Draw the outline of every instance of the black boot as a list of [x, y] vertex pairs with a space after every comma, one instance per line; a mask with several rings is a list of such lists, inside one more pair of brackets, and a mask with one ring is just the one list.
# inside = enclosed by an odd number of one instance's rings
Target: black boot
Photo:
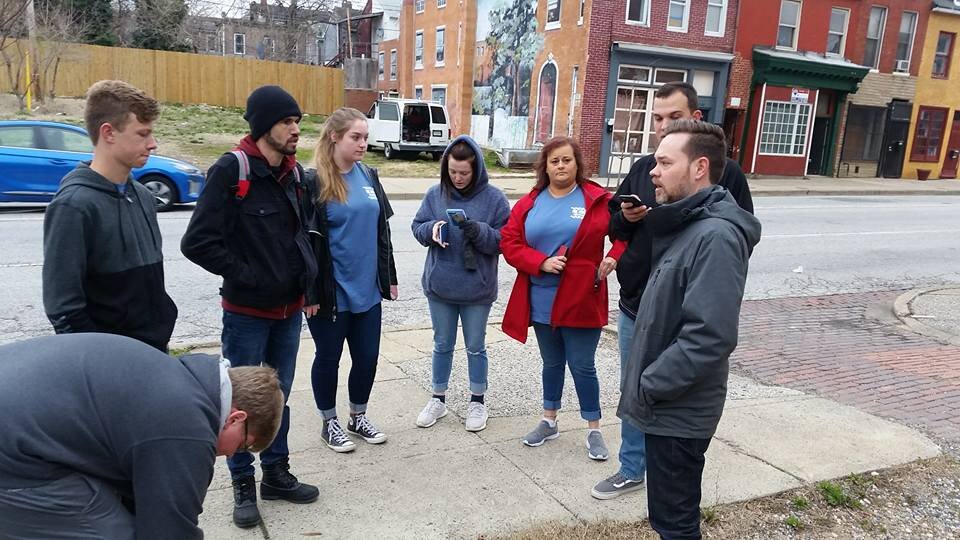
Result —
[[257, 504], [256, 484], [255, 477], [251, 475], [237, 480], [233, 480], [233, 486], [235, 502], [233, 514], [233, 520], [236, 525], [241, 528], [248, 528], [253, 527], [260, 523], [261, 519]]
[[263, 475], [261, 483], [261, 497], [265, 500], [273, 500], [280, 499], [299, 504], [312, 503], [318, 499], [319, 491], [317, 487], [299, 482], [297, 478], [289, 472], [289, 463], [285, 460], [271, 465], [262, 465]]

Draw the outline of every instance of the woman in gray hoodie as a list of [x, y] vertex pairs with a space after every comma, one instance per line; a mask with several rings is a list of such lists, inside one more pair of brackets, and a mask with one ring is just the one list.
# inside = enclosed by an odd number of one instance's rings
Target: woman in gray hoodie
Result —
[[429, 248], [422, 277], [422, 287], [428, 300], [434, 333], [434, 349], [432, 357], [432, 383], [433, 395], [418, 417], [417, 426], [429, 427], [446, 414], [445, 396], [452, 367], [453, 352], [456, 341], [458, 320], [462, 323], [464, 340], [467, 352], [471, 400], [468, 406], [465, 426], [468, 431], [479, 431], [485, 428], [488, 415], [484, 400], [487, 384], [488, 362], [485, 345], [485, 332], [489, 313], [498, 293], [497, 271], [499, 255], [500, 231], [509, 217], [509, 205], [502, 191], [490, 185], [480, 148], [469, 136], [460, 136], [450, 143], [440, 162], [440, 183], [428, 189], [412, 224], [413, 233], [418, 242]]

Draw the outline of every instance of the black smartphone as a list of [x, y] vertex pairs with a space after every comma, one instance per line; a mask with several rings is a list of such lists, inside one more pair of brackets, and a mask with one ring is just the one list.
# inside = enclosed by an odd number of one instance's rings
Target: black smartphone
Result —
[[441, 223], [439, 230], [439, 238], [442, 245], [448, 243], [448, 233], [447, 229], [448, 223]]
[[629, 205], [629, 207], [638, 207], [643, 205], [642, 201], [638, 195], [632, 194], [622, 194], [617, 196], [618, 199], [621, 203], [625, 203]]

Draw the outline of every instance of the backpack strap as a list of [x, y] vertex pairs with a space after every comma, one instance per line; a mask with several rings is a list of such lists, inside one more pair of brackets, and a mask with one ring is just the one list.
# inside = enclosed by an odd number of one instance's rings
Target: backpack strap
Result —
[[249, 159], [245, 152], [238, 150], [234, 150], [230, 152], [237, 158], [239, 167], [239, 172], [236, 184], [231, 184], [231, 189], [238, 200], [243, 200], [249, 191], [250, 183], [249, 177], [250, 167]]

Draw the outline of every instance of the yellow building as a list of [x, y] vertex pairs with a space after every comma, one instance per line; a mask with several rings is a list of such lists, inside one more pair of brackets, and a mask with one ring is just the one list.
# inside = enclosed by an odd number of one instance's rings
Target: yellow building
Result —
[[930, 179], [941, 178], [956, 178], [960, 152], [960, 59], [954, 57], [957, 52], [957, 41], [960, 36], [960, 3], [953, 0], [934, 0], [934, 6], [930, 16], [924, 41], [922, 58], [916, 83], [915, 105], [912, 117], [902, 178], [916, 178], [928, 175]]

